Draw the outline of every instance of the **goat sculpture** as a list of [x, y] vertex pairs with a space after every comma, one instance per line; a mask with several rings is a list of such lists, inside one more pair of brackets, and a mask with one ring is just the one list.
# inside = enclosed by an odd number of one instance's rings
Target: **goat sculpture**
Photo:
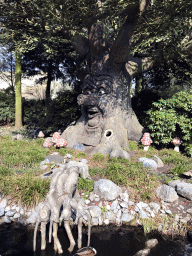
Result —
[[84, 200], [80, 198], [77, 189], [77, 183], [80, 173], [83, 178], [90, 178], [87, 165], [83, 163], [74, 161], [69, 162], [64, 164], [60, 164], [59, 168], [52, 169], [52, 173], [50, 176], [51, 180], [50, 189], [46, 197], [45, 201], [39, 204], [39, 209], [37, 217], [34, 231], [33, 248], [34, 252], [36, 249], [36, 238], [38, 226], [41, 222], [41, 250], [45, 250], [46, 246], [46, 226], [48, 222], [50, 222], [49, 231], [49, 242], [51, 242], [52, 235], [54, 239], [54, 250], [59, 253], [63, 253], [62, 247], [57, 236], [59, 222], [64, 221], [64, 226], [66, 230], [68, 237], [70, 241], [70, 246], [68, 249], [71, 253], [73, 250], [75, 245], [75, 241], [72, 234], [70, 226], [70, 221], [72, 210], [76, 212], [76, 217], [75, 224], [78, 224], [78, 248], [82, 248], [82, 224], [85, 217], [88, 221], [88, 240], [87, 247], [90, 243], [90, 231], [91, 233], [90, 216], [89, 212], [84, 206]]

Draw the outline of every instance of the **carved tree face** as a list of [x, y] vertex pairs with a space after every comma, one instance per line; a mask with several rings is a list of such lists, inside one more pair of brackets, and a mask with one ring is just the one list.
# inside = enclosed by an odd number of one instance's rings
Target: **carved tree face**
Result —
[[107, 116], [110, 110], [110, 107], [113, 100], [114, 102], [114, 97], [112, 97], [113, 87], [113, 80], [111, 76], [109, 75], [102, 75], [92, 76], [88, 75], [85, 79], [84, 82], [82, 92], [83, 93], [78, 96], [78, 103], [81, 105], [82, 113], [87, 123], [88, 128], [95, 128], [101, 125], [103, 121], [103, 118]]

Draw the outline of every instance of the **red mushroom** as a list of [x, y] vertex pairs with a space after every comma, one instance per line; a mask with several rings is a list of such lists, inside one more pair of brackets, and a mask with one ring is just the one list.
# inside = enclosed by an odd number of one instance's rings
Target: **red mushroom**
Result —
[[144, 150], [147, 151], [150, 145], [153, 141], [151, 140], [150, 135], [149, 133], [144, 133], [143, 138], [141, 140], [143, 146], [144, 144]]
[[64, 147], [68, 144], [67, 143], [63, 138], [61, 138], [57, 140], [56, 145], [58, 147]]
[[51, 145], [49, 141], [50, 140], [45, 140], [44, 144], [43, 145], [44, 148], [49, 148]]
[[176, 137], [177, 138], [175, 138], [171, 141], [174, 146], [175, 146], [174, 149], [175, 151], [179, 152], [179, 147], [181, 144], [181, 140], [180, 139]]
[[44, 138], [44, 135], [42, 131], [40, 131], [38, 135], [39, 138]]
[[61, 137], [60, 138], [60, 133], [59, 132], [55, 132], [53, 135], [52, 140], [53, 143], [57, 143], [57, 142]]

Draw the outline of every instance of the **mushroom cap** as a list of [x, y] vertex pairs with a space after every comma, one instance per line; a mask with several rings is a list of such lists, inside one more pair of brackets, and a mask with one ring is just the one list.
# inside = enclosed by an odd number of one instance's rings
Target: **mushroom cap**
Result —
[[142, 145], [147, 146], [148, 146], [153, 142], [150, 137], [150, 134], [148, 133], [144, 133], [142, 140], [141, 138]]
[[39, 138], [43, 138], [44, 136], [43, 132], [41, 130], [38, 135]]
[[58, 147], [65, 147], [67, 145], [67, 141], [64, 140], [66, 139], [61, 138], [57, 140], [56, 145]]
[[53, 135], [52, 140], [52, 142], [57, 143], [57, 142], [61, 137], [60, 138], [60, 133], [59, 132], [55, 132]]
[[181, 140], [178, 138], [174, 138], [171, 142], [175, 145], [180, 145], [181, 144]]
[[43, 146], [45, 148], [47, 148], [51, 146], [50, 142], [48, 141], [50, 140], [45, 140]]

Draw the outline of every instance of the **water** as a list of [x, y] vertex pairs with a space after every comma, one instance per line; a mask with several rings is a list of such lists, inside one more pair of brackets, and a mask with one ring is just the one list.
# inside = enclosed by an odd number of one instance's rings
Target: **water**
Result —
[[[192, 256], [192, 243], [180, 241], [165, 241], [160, 235], [156, 234], [151, 234], [146, 237], [143, 233], [142, 229], [136, 228], [109, 226], [111, 227], [102, 227], [98, 228], [94, 227], [92, 229], [91, 240], [91, 244], [97, 251], [97, 256], [118, 256], [116, 255], [125, 256], [132, 256], [138, 251], [144, 248], [144, 244], [147, 239], [156, 238], [158, 239], [159, 243], [155, 248], [151, 249], [149, 256]], [[37, 241], [37, 250], [34, 254], [33, 249], [33, 229], [31, 229], [17, 225], [9, 224], [2, 224], [0, 227], [0, 255], [3, 256], [51, 256], [55, 255], [53, 248], [53, 244], [47, 243], [47, 247], [45, 251], [40, 251], [40, 232], [38, 232]], [[67, 236], [64, 229], [60, 227], [58, 234], [59, 239], [62, 245], [64, 251], [63, 255], [67, 256], [71, 256], [76, 252], [77, 248], [76, 246], [72, 254], [70, 254], [67, 250], [69, 243]], [[84, 229], [83, 238], [83, 246], [86, 246], [87, 240], [87, 231], [88, 230]], [[77, 231], [74, 227], [73, 232], [75, 240], [77, 239]]]

